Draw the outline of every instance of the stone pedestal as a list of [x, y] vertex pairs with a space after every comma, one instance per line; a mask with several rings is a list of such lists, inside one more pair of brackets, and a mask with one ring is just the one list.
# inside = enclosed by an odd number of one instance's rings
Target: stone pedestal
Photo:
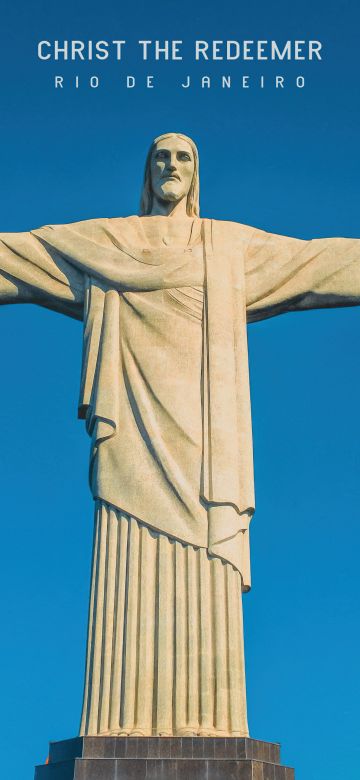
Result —
[[280, 765], [280, 745], [244, 738], [134, 737], [86, 737], [51, 743], [48, 764], [35, 768], [35, 780], [294, 780], [294, 770]]

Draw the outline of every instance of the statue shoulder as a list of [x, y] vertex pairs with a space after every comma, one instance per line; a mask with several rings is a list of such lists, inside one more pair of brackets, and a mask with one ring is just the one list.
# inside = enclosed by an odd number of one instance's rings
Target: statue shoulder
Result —
[[243, 251], [246, 247], [250, 239], [254, 232], [254, 228], [250, 226], [234, 221], [216, 220], [212, 220], [214, 238], [223, 244], [227, 244], [230, 246], [237, 247]]
[[93, 240], [102, 243], [111, 240], [111, 236], [120, 236], [127, 237], [138, 230], [139, 217], [133, 216], [129, 217], [114, 217], [110, 218], [104, 217], [84, 220], [58, 225], [48, 225], [43, 227], [52, 230], [61, 229], [67, 233], [80, 235], [85, 238]]
[[93, 218], [95, 219], [90, 219], [58, 224], [47, 224], [36, 230], [31, 231], [35, 233], [40, 230], [42, 231], [47, 230], [60, 230], [71, 232], [73, 231], [86, 236], [97, 230], [104, 229], [109, 221], [107, 218]]

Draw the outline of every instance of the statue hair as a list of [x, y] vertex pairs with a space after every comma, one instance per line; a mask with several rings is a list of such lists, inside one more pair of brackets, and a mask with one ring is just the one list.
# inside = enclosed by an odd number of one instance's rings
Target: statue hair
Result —
[[189, 137], [180, 133], [167, 133], [154, 138], [147, 155], [145, 165], [144, 179], [140, 205], [140, 216], [145, 216], [151, 214], [153, 203], [153, 193], [151, 183], [151, 156], [154, 148], [158, 142], [170, 137], [176, 137], [185, 140], [190, 146], [193, 152], [194, 158], [194, 171], [192, 181], [187, 195], [186, 206], [186, 212], [188, 216], [199, 216], [199, 157], [197, 148], [193, 140]]

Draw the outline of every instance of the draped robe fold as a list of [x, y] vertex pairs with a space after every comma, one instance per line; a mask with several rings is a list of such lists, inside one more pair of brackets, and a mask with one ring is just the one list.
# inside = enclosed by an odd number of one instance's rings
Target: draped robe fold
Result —
[[[245, 319], [259, 320], [286, 311], [329, 306], [354, 305], [360, 302], [360, 241], [349, 239], [322, 239], [309, 242], [269, 234], [235, 223], [195, 219], [195, 239], [188, 245], [161, 247], [162, 218], [144, 218], [155, 239], [148, 246], [144, 220], [133, 217], [124, 219], [96, 220], [62, 226], [49, 226], [27, 234], [2, 234], [0, 248], [0, 302], [34, 302], [84, 320], [84, 346], [79, 415], [85, 419], [92, 441], [90, 479], [97, 505], [92, 596], [89, 630], [87, 675], [82, 733], [116, 733], [247, 733], [241, 614], [234, 618], [233, 633], [226, 634], [237, 593], [250, 587], [248, 524], [254, 508], [250, 405]], [[136, 597], [131, 585], [134, 560], [140, 577], [142, 555], [153, 564], [152, 592], [163, 598], [169, 588], [176, 588], [176, 561], [181, 561], [185, 544], [187, 548], [186, 570], [194, 575], [182, 585], [189, 622], [184, 630], [189, 642], [192, 618], [206, 581], [211, 582], [214, 654], [207, 662], [201, 684], [188, 655], [186, 676], [188, 688], [187, 719], [178, 722], [176, 712], [169, 713], [165, 727], [147, 704], [147, 726], [135, 720], [140, 677], [131, 686], [131, 654], [123, 655], [132, 632], [115, 621], [115, 582], [126, 581], [127, 598], [132, 596], [132, 613], [124, 599], [117, 602], [119, 610], [141, 619], [144, 595]], [[121, 656], [130, 664], [120, 673], [124, 688], [114, 690], [114, 676], [120, 657], [109, 659], [117, 640], [113, 631], [123, 631]], [[168, 687], [156, 689], [156, 699], [166, 701], [179, 683], [179, 657], [167, 659], [173, 671]], [[165, 622], [158, 624], [159, 636], [153, 639], [158, 660], [161, 635], [177, 607], [172, 601], [162, 613]], [[206, 620], [200, 612], [193, 640], [196, 656]], [[124, 536], [124, 522], [128, 541], [122, 556], [114, 553]], [[132, 702], [132, 721], [124, 719], [126, 695]], [[145, 623], [137, 639], [140, 650], [150, 630]], [[154, 657], [149, 677], [141, 677], [154, 687]], [[226, 625], [219, 622], [226, 601]], [[113, 580], [108, 601], [110, 561]], [[92, 667], [94, 655], [98, 658], [98, 669]], [[199, 709], [191, 710], [195, 696]], [[217, 559], [224, 572], [214, 567]]]
[[[100, 498], [175, 538], [202, 547], [232, 563], [242, 574], [244, 589], [250, 586], [248, 524], [254, 505], [250, 403], [246, 335], [246, 307], [243, 262], [233, 262], [241, 253], [239, 242], [231, 241], [231, 251], [224, 255], [213, 223], [204, 219], [201, 239], [205, 256], [196, 258], [187, 250], [187, 261], [177, 274], [179, 287], [156, 290], [121, 292], [103, 289], [94, 278], [89, 278], [85, 308], [84, 357], [80, 401], [80, 415], [86, 417], [88, 430], [92, 438], [90, 478], [94, 497]], [[150, 251], [137, 260], [133, 249], [134, 263], [163, 270], [162, 284], [172, 270], [174, 249], [165, 250], [154, 252], [155, 266]], [[204, 269], [206, 277], [206, 295], [204, 303], [198, 301], [198, 317], [191, 310], [191, 292], [204, 286]], [[179, 300], [179, 291], [188, 293], [186, 306]], [[147, 486], [157, 485], [150, 496]]]

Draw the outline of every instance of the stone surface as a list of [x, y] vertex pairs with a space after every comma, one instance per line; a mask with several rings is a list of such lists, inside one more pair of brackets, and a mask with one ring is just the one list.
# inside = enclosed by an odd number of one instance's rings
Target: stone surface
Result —
[[49, 764], [35, 768], [35, 780], [240, 780], [294, 780], [294, 770], [280, 765], [280, 745], [246, 738], [191, 738], [171, 737], [167, 738], [147, 737], [80, 737], [74, 739], [50, 743]]
[[[52, 225], [28, 232], [0, 235], [0, 303], [36, 303], [85, 322], [79, 416], [86, 420], [92, 442], [91, 487], [97, 502], [96, 528], [84, 700], [81, 734], [232, 736], [247, 735], [243, 631], [240, 591], [250, 588], [249, 522], [255, 509], [246, 324], [289, 311], [360, 304], [360, 240], [336, 238], [307, 241], [269, 233], [235, 222], [199, 218], [198, 154], [192, 139], [171, 132], [154, 140], [147, 158], [140, 216], [93, 219], [66, 225]], [[250, 758], [228, 760], [250, 762], [253, 777], [265, 772]], [[211, 758], [193, 757], [192, 761], [221, 761], [222, 755]], [[158, 550], [150, 543], [158, 535]], [[174, 608], [173, 593], [180, 594]], [[59, 772], [53, 764], [47, 772]]]

